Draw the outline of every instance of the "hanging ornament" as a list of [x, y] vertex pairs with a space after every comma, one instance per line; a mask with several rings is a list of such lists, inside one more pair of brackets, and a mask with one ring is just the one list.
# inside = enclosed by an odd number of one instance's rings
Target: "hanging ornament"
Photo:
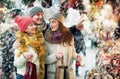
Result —
[[78, 61], [76, 61], [76, 67], [79, 67], [80, 66], [80, 62]]

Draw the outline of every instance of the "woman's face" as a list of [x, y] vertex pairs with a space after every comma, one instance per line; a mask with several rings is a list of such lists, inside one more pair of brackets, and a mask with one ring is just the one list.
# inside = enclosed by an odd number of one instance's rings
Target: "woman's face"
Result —
[[35, 34], [36, 32], [36, 27], [34, 23], [31, 23], [27, 28], [25, 31], [26, 32], [31, 35], [31, 34]]
[[52, 31], [57, 31], [59, 27], [59, 22], [58, 21], [54, 19], [50, 19], [50, 27]]
[[33, 16], [32, 17], [32, 18], [35, 24], [39, 25], [43, 23], [44, 19], [44, 13], [42, 12], [38, 12]]

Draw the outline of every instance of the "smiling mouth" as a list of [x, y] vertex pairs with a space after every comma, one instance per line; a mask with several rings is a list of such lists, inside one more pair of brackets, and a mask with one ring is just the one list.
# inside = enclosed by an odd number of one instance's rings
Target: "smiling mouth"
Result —
[[36, 28], [35, 28], [33, 29], [32, 30], [32, 31], [36, 31]]
[[44, 19], [41, 18], [36, 19], [42, 21]]
[[51, 29], [54, 29], [54, 27], [51, 27]]

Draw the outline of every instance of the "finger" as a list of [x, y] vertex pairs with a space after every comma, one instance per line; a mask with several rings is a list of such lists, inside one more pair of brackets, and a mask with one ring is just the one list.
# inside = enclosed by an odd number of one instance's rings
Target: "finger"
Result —
[[82, 23], [86, 20], [83, 20], [79, 23]]
[[31, 60], [33, 58], [33, 54], [31, 54], [30, 57]]
[[57, 58], [60, 59], [60, 56], [58, 54]]
[[61, 59], [64, 59], [64, 56], [62, 54]]
[[60, 55], [60, 59], [63, 59], [63, 55]]
[[62, 55], [65, 53], [61, 52], [58, 54]]
[[57, 52], [56, 57], [58, 60], [59, 58], [59, 54]]

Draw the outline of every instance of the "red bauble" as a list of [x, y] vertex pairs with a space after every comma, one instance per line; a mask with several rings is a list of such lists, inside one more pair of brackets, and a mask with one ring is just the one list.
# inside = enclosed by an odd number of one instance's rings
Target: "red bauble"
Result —
[[79, 67], [80, 66], [80, 62], [78, 61], [76, 61], [76, 66]]

